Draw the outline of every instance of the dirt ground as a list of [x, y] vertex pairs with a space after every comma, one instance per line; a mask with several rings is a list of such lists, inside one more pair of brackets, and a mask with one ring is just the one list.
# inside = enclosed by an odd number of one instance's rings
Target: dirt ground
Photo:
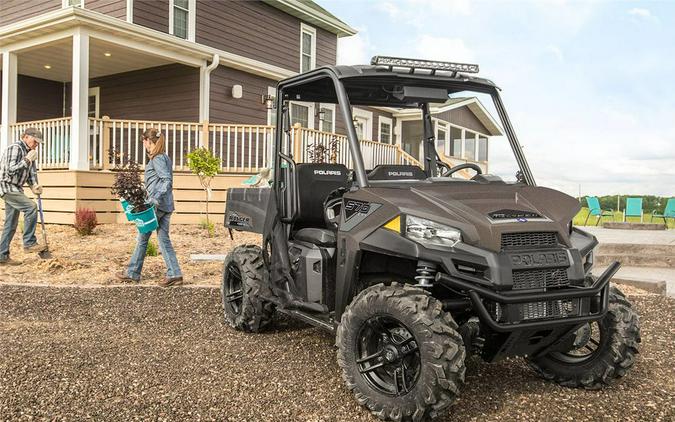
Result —
[[[202, 288], [180, 287], [169, 289], [139, 286], [103, 286], [99, 288], [14, 286], [0, 284], [0, 420], [83, 420], [128, 421], [132, 420], [307, 421], [376, 421], [345, 388], [336, 360], [333, 335], [280, 317], [266, 333], [248, 334], [232, 330], [223, 323], [219, 290], [215, 286]], [[675, 420], [675, 300], [625, 288], [641, 317], [642, 343], [639, 356], [629, 374], [610, 387], [596, 392], [565, 388], [539, 379], [522, 358], [489, 364], [472, 357], [467, 362], [466, 382], [458, 401], [440, 421], [572, 421], [576, 420], [667, 421]]]
[[[0, 267], [0, 281], [17, 283], [64, 284], [118, 284], [114, 274], [125, 269], [135, 246], [136, 230], [132, 224], [108, 224], [98, 226], [92, 236], [80, 236], [73, 227], [64, 225], [47, 225], [48, 244], [54, 258], [45, 260], [40, 259], [36, 253], [28, 254], [24, 253], [19, 230], [15, 235], [10, 252], [12, 259], [22, 261], [24, 265], [13, 267]], [[171, 238], [184, 275], [185, 282], [189, 284], [219, 284], [222, 271], [222, 262], [194, 262], [190, 260], [190, 254], [225, 254], [235, 246], [246, 243], [260, 244], [260, 236], [250, 233], [234, 232], [234, 243], [230, 238], [227, 231], [220, 222], [216, 222], [215, 235], [209, 238], [206, 231], [195, 225], [173, 225], [171, 229]], [[162, 256], [146, 257], [141, 284], [151, 284], [161, 280], [165, 275], [166, 270]], [[36, 234], [42, 244], [41, 232], [38, 227]], [[156, 233], [150, 238], [157, 242]]]

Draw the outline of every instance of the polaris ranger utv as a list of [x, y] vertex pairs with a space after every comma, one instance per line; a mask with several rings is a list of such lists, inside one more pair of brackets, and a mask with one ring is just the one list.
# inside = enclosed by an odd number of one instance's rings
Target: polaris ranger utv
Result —
[[[262, 233], [262, 246], [238, 246], [225, 259], [222, 287], [225, 320], [238, 331], [257, 332], [269, 324], [277, 311], [336, 334], [337, 358], [345, 382], [359, 402], [382, 420], [417, 421], [441, 415], [457, 398], [464, 380], [466, 356], [475, 354], [490, 362], [511, 356], [523, 356], [540, 376], [568, 387], [599, 388], [624, 375], [633, 364], [640, 338], [638, 316], [624, 295], [609, 283], [621, 264], [614, 262], [598, 277], [591, 275], [596, 238], [571, 224], [581, 205], [574, 198], [550, 189], [537, 187], [494, 83], [476, 76], [478, 65], [380, 57], [367, 66], [322, 67], [279, 82], [276, 100], [277, 127], [272, 157], [273, 179], [270, 187], [229, 190], [224, 224], [232, 229]], [[520, 170], [515, 182], [506, 182], [472, 162], [450, 167], [438, 156], [430, 105], [444, 103], [457, 92], [489, 95]], [[352, 114], [352, 106], [386, 107], [390, 110], [417, 109], [421, 118], [422, 166], [385, 162], [366, 169]], [[349, 150], [342, 163], [303, 163], [297, 155], [289, 115], [290, 101], [336, 104], [346, 126]], [[473, 178], [452, 177], [469, 169]]]

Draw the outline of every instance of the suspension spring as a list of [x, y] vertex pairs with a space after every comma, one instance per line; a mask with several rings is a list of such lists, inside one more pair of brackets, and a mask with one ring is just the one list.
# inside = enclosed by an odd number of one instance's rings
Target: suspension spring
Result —
[[423, 287], [428, 287], [432, 286], [437, 270], [436, 264], [419, 260], [417, 266], [416, 271], [418, 275], [414, 277], [417, 282], [417, 285]]

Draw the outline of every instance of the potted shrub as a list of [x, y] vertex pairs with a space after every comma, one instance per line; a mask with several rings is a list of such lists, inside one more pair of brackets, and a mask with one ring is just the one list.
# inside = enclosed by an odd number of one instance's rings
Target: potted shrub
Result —
[[141, 176], [140, 166], [134, 160], [128, 160], [126, 165], [118, 168], [114, 180], [111, 192], [119, 197], [128, 219], [136, 224], [138, 230], [142, 233], [146, 233], [156, 229], [158, 225], [154, 206], [146, 201], [146, 193]]

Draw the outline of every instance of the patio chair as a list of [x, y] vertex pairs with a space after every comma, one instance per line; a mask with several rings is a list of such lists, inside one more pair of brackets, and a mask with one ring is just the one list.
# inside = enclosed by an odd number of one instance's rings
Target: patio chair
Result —
[[584, 226], [586, 225], [591, 215], [597, 216], [596, 225], [597, 226], [603, 217], [611, 216], [614, 221], [614, 213], [612, 209], [608, 210], [602, 210], [600, 203], [598, 198], [593, 196], [587, 196], [586, 200], [589, 210], [588, 214], [585, 221]]
[[624, 222], [626, 222], [628, 217], [640, 217], [642, 223], [643, 220], [642, 198], [630, 198], [630, 197], [626, 199], [626, 207], [624, 213]]
[[670, 198], [667, 202], [666, 206], [664, 210], [663, 214], [659, 214], [656, 210], [653, 211], [651, 217], [650, 222], [652, 222], [654, 217], [659, 218], [663, 218], [665, 224], [668, 225], [667, 219], [670, 218], [675, 219], [675, 198]]

